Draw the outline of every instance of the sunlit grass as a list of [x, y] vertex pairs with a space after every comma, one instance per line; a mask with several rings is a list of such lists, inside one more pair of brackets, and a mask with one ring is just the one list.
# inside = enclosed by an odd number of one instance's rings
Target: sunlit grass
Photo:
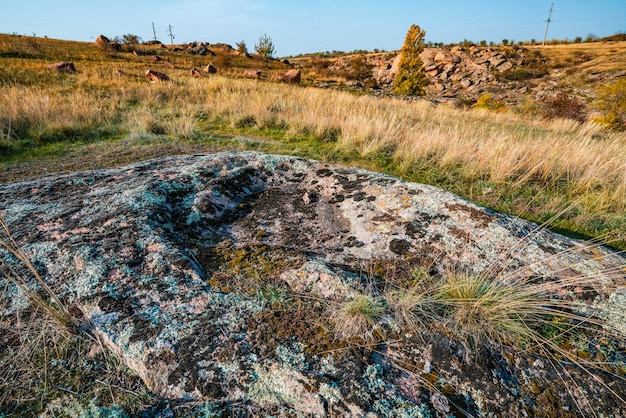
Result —
[[[147, 58], [120, 54], [111, 56], [88, 44], [77, 45], [75, 50], [62, 55], [61, 41], [21, 38], [19, 45], [1, 44], [6, 49], [0, 76], [0, 145], [4, 162], [41, 158], [47, 151], [56, 156], [69, 152], [67, 144], [87, 144], [118, 139], [129, 134], [162, 135], [169, 141], [209, 145], [214, 150], [214, 136], [244, 135], [256, 139], [255, 150], [292, 154], [354, 165], [399, 176], [405, 179], [440, 186], [465, 196], [481, 204], [541, 222], [551, 218], [558, 208], [569, 207], [552, 225], [560, 229], [593, 237], [608, 234], [618, 248], [624, 248], [623, 232], [626, 227], [626, 138], [625, 133], [608, 133], [592, 123], [582, 124], [567, 120], [546, 121], [510, 112], [489, 112], [478, 109], [460, 110], [424, 101], [408, 101], [387, 97], [359, 96], [346, 92], [215, 76], [193, 78], [188, 75], [188, 66], [199, 66], [204, 57], [170, 55], [172, 61], [177, 60], [177, 68], [164, 70], [174, 79], [175, 83], [149, 84], [143, 75], [144, 69], [162, 65]], [[77, 58], [78, 75], [55, 74], [46, 68], [46, 60], [31, 57], [36, 53], [61, 59]], [[32, 52], [29, 58], [11, 56], [10, 48], [23, 55]], [[116, 68], [124, 70], [128, 76], [115, 75]]]

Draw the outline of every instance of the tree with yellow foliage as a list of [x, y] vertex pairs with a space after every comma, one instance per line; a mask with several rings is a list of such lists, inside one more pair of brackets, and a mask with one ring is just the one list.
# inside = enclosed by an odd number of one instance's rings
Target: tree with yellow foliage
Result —
[[394, 80], [394, 90], [396, 93], [410, 95], [424, 95], [424, 87], [428, 82], [424, 69], [423, 63], [420, 57], [420, 53], [424, 50], [425, 46], [424, 39], [426, 32], [416, 25], [412, 25], [406, 35], [404, 43], [401, 52], [401, 57], [399, 65], [399, 70]]

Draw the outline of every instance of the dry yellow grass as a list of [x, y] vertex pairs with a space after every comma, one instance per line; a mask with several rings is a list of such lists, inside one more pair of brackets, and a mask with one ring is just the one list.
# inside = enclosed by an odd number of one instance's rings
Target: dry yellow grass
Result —
[[623, 69], [623, 65], [626, 60], [626, 42], [595, 42], [591, 43], [578, 43], [559, 45], [547, 45], [542, 48], [541, 45], [531, 45], [527, 48], [540, 51], [541, 55], [547, 58], [552, 66], [563, 65], [569, 65], [577, 63], [582, 63], [581, 68], [590, 70], [593, 69], [595, 73], [610, 71], [618, 71]]
[[461, 165], [466, 175], [498, 182], [553, 182], [562, 180], [570, 183], [574, 189], [583, 193], [601, 189], [605, 203], [623, 210], [626, 200], [626, 140], [624, 134], [602, 134], [599, 126], [566, 120], [543, 121], [504, 112], [496, 113], [477, 110], [464, 111], [433, 105], [426, 101], [405, 101], [396, 99], [353, 95], [348, 93], [219, 77], [197, 79], [183, 78], [179, 83], [150, 85], [145, 82], [84, 74], [77, 76], [81, 89], [60, 91], [52, 89], [37, 90], [20, 86], [8, 86], [0, 89], [0, 107], [4, 110], [0, 122], [0, 132], [15, 139], [10, 132], [29, 130], [51, 130], [75, 126], [107, 126], [119, 121], [130, 132], [150, 132], [155, 124], [162, 125], [162, 133], [189, 136], [202, 129], [201, 118], [218, 118], [233, 125], [246, 118], [252, 118], [257, 127], [286, 127], [291, 136], [314, 133], [320, 136], [332, 130], [340, 132], [337, 147], [356, 152], [363, 157], [383, 149], [394, 149], [394, 157], [399, 163], [410, 164], [417, 160], [426, 160], [443, 168]]
[[[165, 70], [176, 82], [159, 84], [149, 84], [142, 75], [149, 66], [160, 70], [159, 64], [144, 57], [110, 58], [90, 45], [80, 44], [76, 51], [78, 75], [55, 74], [45, 67], [49, 60], [14, 57], [5, 51], [6, 43], [0, 43], [0, 54], [7, 54], [0, 69], [0, 149], [10, 154], [28, 155], [28, 147], [50, 146], [67, 140], [80, 142], [107, 141], [133, 133], [166, 135], [170, 140], [201, 140], [217, 133], [230, 133], [271, 137], [280, 141], [299, 140], [301, 145], [274, 149], [321, 158], [343, 155], [340, 160], [374, 169], [390, 169], [394, 174], [413, 173], [416, 167], [431, 167], [441, 173], [431, 177], [409, 175], [410, 179], [439, 184], [442, 176], [448, 179], [442, 184], [483, 203], [521, 214], [538, 205], [531, 213], [558, 212], [567, 204], [578, 214], [570, 216], [570, 224], [608, 221], [612, 225], [600, 227], [596, 234], [585, 226], [582, 231], [594, 235], [611, 233], [612, 239], [623, 239], [626, 208], [626, 134], [608, 133], [592, 123], [582, 124], [567, 120], [547, 121], [510, 112], [489, 112], [479, 109], [459, 110], [421, 100], [416, 101], [387, 97], [358, 96], [347, 92], [310, 88], [220, 76], [190, 77], [188, 67], [207, 57], [179, 58], [180, 68]], [[59, 46], [51, 40], [34, 41], [25, 38], [19, 54], [41, 52], [33, 43], [51, 43], [56, 58], [66, 59], [73, 54], [63, 55]], [[490, 195], [493, 184], [503, 190], [534, 189], [526, 196], [507, 198], [513, 202], [503, 204], [503, 193]], [[532, 193], [548, 188], [555, 199], [544, 198], [540, 204]], [[114, 75], [118, 67], [130, 75], [122, 78]], [[588, 45], [570, 47], [575, 52]], [[379, 157], [387, 161], [383, 167], [377, 161]]]

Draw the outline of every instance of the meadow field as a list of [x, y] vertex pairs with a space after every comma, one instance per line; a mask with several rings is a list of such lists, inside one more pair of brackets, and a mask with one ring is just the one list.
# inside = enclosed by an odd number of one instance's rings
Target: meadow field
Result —
[[[209, 152], [228, 149], [247, 149], [294, 155], [357, 166], [448, 189], [482, 205], [543, 223], [570, 235], [599, 239], [618, 248], [625, 249], [626, 213], [626, 135], [622, 132], [611, 132], [596, 124], [559, 118], [548, 120], [512, 109], [490, 110], [437, 105], [427, 100], [408, 100], [238, 78], [241, 69], [229, 69], [226, 75], [189, 77], [189, 68], [207, 63], [206, 57], [170, 55], [169, 59], [177, 67], [166, 71], [175, 82], [150, 84], [142, 74], [159, 63], [129, 54], [108, 54], [89, 44], [3, 35], [0, 39], [0, 152], [0, 176], [3, 182], [61, 171], [110, 167], [165, 154]], [[74, 61], [79, 73], [68, 74], [53, 72], [45, 65], [62, 60]], [[128, 75], [119, 77], [114, 71], [119, 68]]]

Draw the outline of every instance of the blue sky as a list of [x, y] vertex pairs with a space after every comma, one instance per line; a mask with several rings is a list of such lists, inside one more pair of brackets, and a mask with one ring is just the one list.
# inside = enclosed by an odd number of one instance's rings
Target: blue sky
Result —
[[[473, 2], [458, 0], [439, 1], [433, 0], [388, 0], [384, 1], [354, 0], [337, 1], [323, 0], [310, 1], [298, 0], [149, 0], [110, 0], [105, 2], [80, 0], [53, 1], [47, 0], [28, 1], [0, 0], [0, 32], [42, 36], [69, 40], [92, 41], [100, 34], [112, 37], [132, 33], [146, 40], [153, 39], [152, 22], [154, 22], [159, 40], [169, 43], [168, 26], [171, 24], [176, 43], [196, 41], [235, 43], [244, 39], [250, 50], [264, 32], [271, 37], [276, 47], [276, 56], [296, 55], [300, 53], [339, 50], [372, 49], [398, 50], [402, 45], [405, 33], [412, 23], [426, 30], [426, 41], [450, 43], [464, 40], [501, 42], [504, 38], [517, 41], [543, 38], [551, 1], [527, 0], [523, 2], [506, 0]], [[602, 37], [626, 32], [626, 0], [570, 0], [555, 1], [548, 37], [563, 39], [592, 34]]]

